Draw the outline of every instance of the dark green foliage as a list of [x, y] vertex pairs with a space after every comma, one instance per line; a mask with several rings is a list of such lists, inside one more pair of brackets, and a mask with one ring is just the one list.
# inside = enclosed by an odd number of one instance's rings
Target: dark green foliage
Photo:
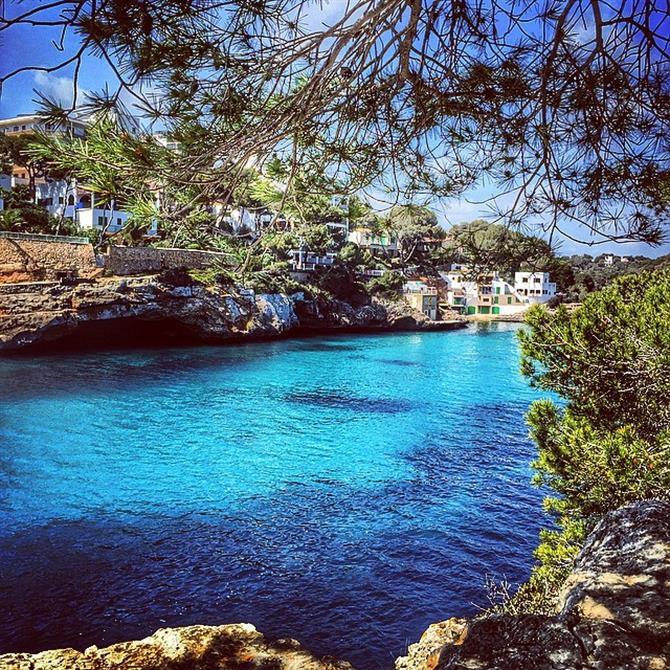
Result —
[[376, 277], [370, 280], [367, 284], [367, 290], [372, 295], [378, 295], [386, 297], [398, 297], [399, 293], [403, 286], [405, 280], [402, 275], [396, 272], [386, 272], [380, 277]]
[[575, 255], [565, 258], [565, 262], [569, 264], [572, 270], [573, 280], [562, 284], [566, 302], [580, 302], [590, 293], [601, 289], [610, 284], [617, 277], [624, 275], [670, 267], [670, 255], [652, 259], [642, 256], [629, 256], [622, 260], [620, 256], [614, 256], [611, 266], [605, 263], [606, 254], [594, 257], [587, 255]]
[[506, 226], [481, 220], [477, 220], [457, 225], [449, 229], [445, 247], [451, 261], [466, 264], [470, 269], [474, 279], [479, 273], [497, 270], [508, 277], [518, 270], [538, 271], [550, 271], [559, 265], [549, 244], [542, 239], [513, 230]]
[[538, 451], [536, 483], [550, 488], [556, 494], [546, 499], [546, 508], [557, 517], [559, 530], [544, 531], [536, 555], [540, 562], [528, 583], [523, 586], [511, 604], [541, 611], [549, 610], [583, 540], [603, 514], [626, 503], [647, 498], [670, 498], [670, 309], [670, 270], [619, 277], [607, 288], [586, 297], [583, 305], [571, 314], [562, 306], [552, 315], [540, 306], [532, 308], [527, 318], [529, 329], [521, 332], [522, 369], [534, 386], [558, 393], [566, 401], [559, 406], [548, 399], [534, 403], [527, 417]]
[[567, 400], [572, 411], [588, 418], [599, 428], [609, 431], [631, 423], [642, 437], [649, 437], [670, 426], [670, 274], [670, 270], [654, 273], [642, 273], [619, 278], [608, 288], [587, 297], [582, 307], [571, 314], [563, 307], [551, 315], [541, 308], [532, 308], [526, 320], [532, 330], [520, 334], [522, 353], [522, 369], [534, 385], [557, 392]]
[[4, 209], [0, 211], [0, 229], [15, 232], [25, 232], [41, 234], [77, 234], [76, 229], [71, 222], [61, 220], [47, 212], [44, 208], [34, 204], [30, 195], [30, 187], [21, 185], [2, 193], [4, 200]]

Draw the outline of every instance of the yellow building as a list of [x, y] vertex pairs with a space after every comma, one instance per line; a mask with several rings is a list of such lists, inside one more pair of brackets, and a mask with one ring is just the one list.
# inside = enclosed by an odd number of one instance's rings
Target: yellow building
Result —
[[438, 293], [436, 288], [429, 286], [423, 282], [419, 281], [410, 281], [405, 283], [403, 290], [403, 295], [406, 301], [415, 309], [421, 312], [427, 316], [433, 321], [438, 320]]

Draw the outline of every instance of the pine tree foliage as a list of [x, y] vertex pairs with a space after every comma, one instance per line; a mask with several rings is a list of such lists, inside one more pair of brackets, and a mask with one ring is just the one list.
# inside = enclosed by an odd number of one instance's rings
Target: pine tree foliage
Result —
[[537, 305], [526, 318], [529, 329], [521, 332], [522, 369], [535, 386], [561, 395], [560, 405], [548, 399], [534, 403], [527, 417], [539, 454], [534, 466], [537, 472], [536, 482], [554, 492], [545, 502], [547, 510], [558, 518], [559, 530], [544, 530], [536, 556], [540, 561], [528, 583], [522, 587], [510, 606], [550, 612], [560, 587], [586, 535], [605, 513], [629, 502], [649, 498], [670, 499], [670, 286], [670, 270], [619, 277], [612, 285], [587, 297], [581, 307], [571, 313], [561, 306], [554, 314]]
[[[67, 44], [66, 57], [54, 65], [38, 61], [28, 66], [51, 72], [69, 68], [76, 78], [90, 54], [108, 63], [118, 85], [83, 101], [77, 92], [73, 106], [86, 102], [92, 109], [110, 111], [123, 98], [186, 148], [173, 163], [167, 177], [177, 184], [190, 184], [211, 197], [229, 189], [249, 165], [277, 154], [304, 170], [336, 178], [350, 192], [368, 184], [405, 202], [421, 197], [456, 195], [485, 176], [508, 195], [498, 211], [505, 223], [539, 222], [552, 232], [580, 222], [583, 231], [617, 239], [661, 240], [668, 217], [669, 25], [666, 2], [651, 0], [612, 3], [607, 0], [549, 0], [545, 2], [424, 0], [354, 0], [328, 5], [332, 17], [321, 23], [321, 3], [308, 0], [175, 0], [57, 0], [32, 7], [9, 1], [0, 32], [28, 25], [49, 35], [62, 30], [56, 45]], [[16, 74], [16, 70], [2, 73], [3, 82]]]

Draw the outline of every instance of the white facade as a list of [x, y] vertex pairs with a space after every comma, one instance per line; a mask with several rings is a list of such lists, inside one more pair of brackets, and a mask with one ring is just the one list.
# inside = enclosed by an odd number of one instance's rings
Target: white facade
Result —
[[8, 134], [18, 134], [30, 132], [55, 133], [70, 133], [76, 137], [84, 137], [86, 129], [86, 123], [78, 120], [70, 120], [66, 124], [62, 123], [57, 124], [49, 123], [39, 116], [33, 114], [31, 115], [22, 115], [6, 119], [0, 119], [0, 132]]
[[395, 255], [398, 250], [397, 240], [389, 234], [376, 234], [367, 228], [358, 228], [349, 232], [347, 237], [348, 241], [373, 252], [377, 251], [390, 255]]
[[[104, 227], [108, 233], [112, 234], [120, 232], [126, 225], [130, 217], [130, 213], [122, 210], [111, 210], [110, 208], [89, 207], [76, 209], [76, 222], [81, 229], [91, 229], [101, 231]], [[154, 221], [152, 225], [145, 233], [145, 235], [153, 236], [157, 235], [157, 225]]]
[[516, 272], [514, 280], [514, 289], [517, 295], [531, 304], [538, 304], [545, 303], [552, 299], [556, 294], [556, 284], [550, 281], [550, 275], [546, 272]]
[[453, 265], [449, 271], [439, 273], [447, 286], [447, 297], [449, 306], [470, 315], [510, 316], [522, 313], [532, 304], [545, 303], [556, 295], [556, 284], [550, 281], [549, 273], [516, 272], [514, 286], [501, 278], [497, 270], [478, 274], [476, 281], [472, 281], [470, 269], [462, 265]]
[[129, 213], [122, 211], [111, 211], [110, 209], [96, 208], [81, 208], [77, 210], [77, 222], [80, 228], [85, 229], [89, 229], [102, 230], [106, 225], [108, 233], [115, 233], [121, 231], [128, 221]]
[[291, 269], [295, 272], [308, 272], [313, 271], [319, 267], [328, 267], [333, 265], [336, 257], [336, 253], [328, 252], [325, 254], [321, 255], [302, 249], [294, 249], [289, 252], [291, 257]]
[[59, 180], [35, 183], [35, 198], [38, 205], [45, 208], [50, 213], [56, 216], [75, 220], [78, 198], [77, 186], [75, 181]]
[[154, 133], [153, 136], [156, 141], [164, 147], [171, 151], [177, 153], [181, 153], [181, 144], [178, 142], [170, 138], [163, 133]]

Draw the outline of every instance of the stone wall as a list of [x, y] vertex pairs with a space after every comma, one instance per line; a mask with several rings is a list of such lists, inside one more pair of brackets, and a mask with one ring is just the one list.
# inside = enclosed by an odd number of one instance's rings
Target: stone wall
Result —
[[111, 246], [106, 256], [105, 265], [107, 274], [116, 275], [152, 274], [168, 269], [182, 268], [199, 269], [206, 267], [216, 260], [222, 258], [224, 254], [195, 250], [146, 247], [133, 247]]
[[79, 243], [63, 241], [53, 241], [49, 239], [40, 240], [37, 236], [17, 237], [0, 237], [0, 283], [8, 283], [38, 281], [56, 279], [56, 271], [75, 271], [82, 276], [88, 276], [96, 272], [96, 261], [93, 246], [89, 243]]

